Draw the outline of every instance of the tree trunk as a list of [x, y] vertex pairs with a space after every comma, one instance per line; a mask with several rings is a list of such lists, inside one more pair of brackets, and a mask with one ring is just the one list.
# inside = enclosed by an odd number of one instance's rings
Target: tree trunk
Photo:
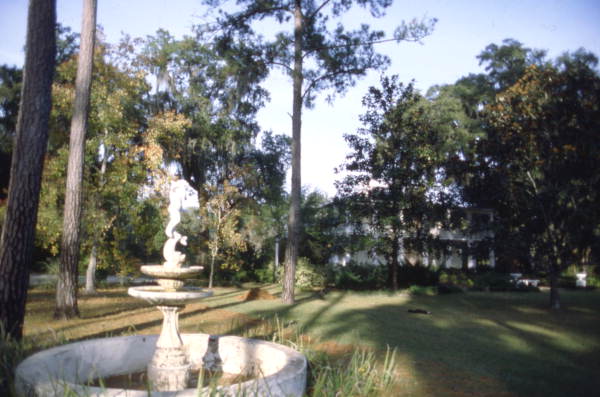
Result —
[[277, 282], [278, 278], [279, 260], [279, 237], [276, 237], [275, 242], [274, 252], [275, 256], [274, 261], [273, 276], [272, 278], [273, 282]]
[[561, 308], [560, 301], [560, 297], [558, 285], [558, 271], [553, 268], [550, 275], [550, 303], [551, 309], [557, 310]]
[[388, 284], [390, 288], [394, 291], [398, 291], [398, 273], [400, 249], [400, 238], [396, 232], [392, 235], [394, 236], [392, 244], [392, 256], [391, 261], [388, 261]]
[[90, 255], [88, 266], [86, 271], [86, 275], [85, 294], [91, 295], [96, 294], [96, 279], [95, 275], [97, 266], [97, 242], [98, 241], [94, 240]]
[[283, 303], [289, 304], [293, 304], [295, 300], [294, 288], [295, 284], [295, 271], [297, 262], [299, 245], [300, 229], [301, 161], [301, 127], [302, 105], [303, 67], [302, 51], [303, 47], [302, 39], [304, 23], [301, 7], [301, 0], [295, 0], [294, 19], [295, 23], [294, 42], [293, 96], [292, 133], [292, 167], [291, 190], [291, 203], [288, 224], [288, 245], [286, 262], [285, 262], [283, 283], [282, 298]]
[[[86, 275], [85, 294], [96, 294], [96, 278], [95, 276], [97, 268], [97, 251], [98, 241], [101, 233], [99, 229], [95, 227], [93, 234], [93, 241], [88, 264], [86, 271]], [[100, 189], [102, 189], [105, 184], [105, 175], [107, 166], [108, 150], [105, 143], [108, 135], [108, 130], [104, 129], [104, 139], [100, 146], [104, 148], [100, 172]], [[98, 204], [100, 200], [100, 194], [99, 193], [94, 201], [94, 209], [96, 213], [100, 210]]]
[[96, 0], [84, 0], [81, 36], [75, 91], [75, 97], [71, 124], [68, 166], [63, 223], [63, 233], [61, 247], [60, 268], [56, 294], [56, 306], [54, 317], [66, 319], [80, 315], [77, 304], [77, 293], [80, 227], [83, 170], [84, 162], [85, 134], [87, 127], [92, 76], [93, 60], [96, 20]]
[[215, 255], [211, 255], [210, 271], [209, 276], [209, 280], [208, 289], [213, 288], [214, 269], [215, 259]]
[[[12, 160], [6, 213], [0, 241], [0, 325], [9, 335], [17, 340], [21, 339], [30, 269], [31, 265], [42, 172], [48, 137], [48, 124], [51, 106], [51, 89], [55, 65], [56, 45], [55, 41], [56, 7], [55, 0], [31, 0], [29, 4], [26, 46], [26, 55], [20, 107], [17, 124]], [[4, 378], [0, 383], [0, 394], [6, 386]]]

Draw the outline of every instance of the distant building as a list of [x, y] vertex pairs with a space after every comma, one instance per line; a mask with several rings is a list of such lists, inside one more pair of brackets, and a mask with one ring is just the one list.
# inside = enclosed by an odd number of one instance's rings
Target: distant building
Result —
[[[432, 243], [422, 252], [416, 252], [406, 249], [401, 245], [399, 256], [399, 263], [407, 265], [419, 265], [446, 268], [472, 269], [478, 266], [483, 266], [495, 267], [496, 263], [495, 253], [492, 244], [494, 237], [492, 225], [494, 221], [494, 214], [491, 209], [471, 208], [459, 208], [448, 212], [449, 222], [455, 226], [451, 229], [444, 229], [440, 223], [432, 226], [429, 231]], [[339, 255], [335, 255], [330, 258], [330, 263], [341, 266], [345, 266], [351, 262], [363, 265], [370, 265], [374, 266], [387, 264], [385, 258], [368, 251], [360, 250], [355, 252], [346, 252]], [[340, 232], [349, 235], [352, 231], [351, 226], [344, 226]], [[404, 239], [410, 241], [410, 235]]]

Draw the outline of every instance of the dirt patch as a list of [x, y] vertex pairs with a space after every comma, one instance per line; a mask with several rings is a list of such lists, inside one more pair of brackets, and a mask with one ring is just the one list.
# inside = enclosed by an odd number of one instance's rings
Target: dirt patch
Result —
[[257, 288], [252, 288], [247, 291], [238, 298], [242, 301], [265, 300], [274, 300], [278, 298], [267, 291]]

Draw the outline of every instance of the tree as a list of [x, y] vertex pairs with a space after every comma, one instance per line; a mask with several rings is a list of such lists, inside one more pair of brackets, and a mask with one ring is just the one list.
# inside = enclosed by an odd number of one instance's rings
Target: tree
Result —
[[210, 253], [210, 266], [209, 283], [208, 288], [212, 288], [215, 268], [215, 262], [222, 250], [226, 248], [242, 249], [245, 248], [245, 242], [238, 226], [240, 211], [234, 204], [239, 193], [236, 188], [225, 181], [222, 185], [208, 188], [218, 190], [210, 195], [210, 199], [204, 209], [205, 226], [209, 231], [210, 240], [208, 241], [208, 245]]
[[[256, 51], [262, 54], [263, 62], [271, 67], [281, 67], [292, 78], [292, 169], [291, 202], [289, 215], [287, 256], [285, 264], [282, 300], [286, 303], [294, 303], [294, 278], [298, 254], [301, 225], [300, 213], [301, 189], [301, 131], [303, 106], [312, 106], [319, 91], [329, 90], [334, 93], [328, 97], [331, 101], [336, 94], [342, 94], [353, 85], [357, 78], [366, 74], [368, 70], [385, 68], [389, 62], [388, 58], [375, 52], [375, 44], [385, 41], [383, 31], [372, 31], [366, 24], [356, 31], [346, 31], [341, 24], [332, 30], [327, 27], [330, 18], [338, 18], [352, 7], [353, 2], [346, 0], [325, 0], [320, 3], [312, 0], [277, 0], [265, 1], [239, 0], [237, 4], [242, 11], [231, 13], [222, 12], [217, 25], [223, 30], [216, 47], [226, 51], [231, 51], [234, 36], [242, 37], [244, 41], [256, 43]], [[266, 19], [272, 19], [281, 24], [293, 21], [293, 32], [278, 32], [272, 41], [265, 43], [252, 31], [252, 23]], [[393, 41], [420, 40], [430, 32], [435, 21], [403, 23], [395, 30]], [[377, 17], [382, 16], [386, 8], [392, 4], [390, 0], [362, 0], [355, 3], [365, 8], [369, 8], [372, 16]], [[217, 7], [221, 0], [204, 0], [206, 4]]]
[[579, 256], [599, 243], [598, 230], [600, 197], [598, 193], [600, 179], [596, 171], [600, 165], [600, 153], [598, 143], [600, 127], [600, 111], [597, 104], [600, 100], [600, 78], [595, 68], [598, 59], [591, 54], [580, 51], [563, 57], [553, 66], [540, 67], [530, 66], [514, 85], [497, 95], [496, 100], [486, 109], [486, 120], [488, 127], [488, 139], [481, 144], [484, 173], [489, 186], [494, 182], [499, 214], [518, 235], [529, 236], [529, 249], [537, 265], [548, 272], [551, 286], [550, 303], [553, 309], [561, 308], [558, 290], [558, 277], [561, 271], [576, 261]]
[[0, 243], [0, 326], [10, 335], [18, 340], [21, 340], [25, 309], [25, 305], [34, 241], [34, 235], [43, 163], [48, 137], [48, 122], [51, 105], [51, 88], [54, 70], [56, 49], [55, 31], [56, 17], [56, 3], [51, 0], [31, 0], [29, 6], [23, 86], [11, 166], [11, 178], [9, 188], [7, 208]]
[[61, 249], [60, 268], [56, 293], [56, 305], [54, 317], [65, 319], [79, 316], [77, 300], [79, 251], [80, 245], [80, 225], [82, 210], [82, 186], [84, 162], [85, 136], [87, 130], [94, 54], [97, 0], [84, 0], [82, 22], [82, 28], [77, 72], [75, 100], [71, 125], [69, 151], [69, 155], [63, 223], [63, 231]]
[[433, 100], [428, 100], [415, 91], [412, 85], [405, 86], [397, 81], [397, 77], [383, 77], [381, 90], [372, 86], [362, 102], [367, 109], [361, 120], [364, 126], [355, 134], [347, 134], [345, 138], [352, 150], [342, 168], [350, 174], [337, 184], [339, 196], [346, 205], [353, 219], [355, 228], [362, 228], [374, 235], [378, 243], [375, 250], [386, 259], [388, 270], [388, 286], [395, 291], [398, 287], [398, 267], [402, 259], [400, 253], [403, 248], [412, 248], [419, 252], [424, 252], [426, 242], [430, 239], [429, 230], [434, 223], [443, 219], [444, 209], [451, 201], [443, 186], [447, 186], [444, 170], [445, 162], [459, 150], [465, 140], [471, 139], [469, 132], [460, 123], [460, 102], [441, 96]]
[[529, 261], [530, 249], [529, 234], [519, 234], [501, 215], [498, 204], [502, 199], [502, 192], [497, 189], [499, 182], [491, 179], [483, 172], [486, 159], [481, 149], [487, 140], [488, 128], [485, 118], [486, 107], [495, 101], [496, 95], [514, 85], [523, 75], [529, 66], [535, 65], [541, 68], [548, 63], [543, 50], [531, 49], [515, 39], [504, 39], [501, 44], [490, 44], [477, 56], [480, 65], [484, 66], [486, 73], [474, 74], [461, 78], [453, 85], [439, 87], [440, 91], [460, 100], [468, 119], [463, 123], [476, 138], [463, 147], [460, 154], [451, 158], [446, 167], [446, 171], [454, 180], [453, 188], [462, 201], [462, 205], [471, 205], [482, 208], [492, 208], [496, 213], [494, 224], [494, 250], [498, 257], [496, 268], [515, 271], [522, 270]]
[[[258, 84], [266, 75], [264, 66], [251, 47], [243, 39], [229, 43], [229, 49], [224, 49], [206, 39], [204, 30], [195, 27], [196, 36], [176, 40], [165, 31], [158, 31], [155, 36], [146, 38], [139, 58], [146, 69], [157, 78], [157, 89], [153, 96], [154, 112], [146, 138], [148, 150], [155, 158], [153, 168], [159, 173], [164, 164], [176, 164], [185, 180], [198, 192], [201, 209], [214, 199], [225, 182], [236, 188], [238, 192], [233, 203], [243, 219], [239, 228], [253, 253], [245, 252], [244, 259], [255, 259], [252, 254], [260, 251], [269, 234], [264, 232], [266, 223], [259, 219], [262, 207], [281, 200], [289, 155], [289, 140], [285, 137], [264, 131], [260, 145], [256, 143], [259, 129], [254, 119], [256, 112], [264, 102], [266, 93]], [[203, 229], [201, 241], [211, 241], [208, 229]], [[236, 254], [229, 249], [227, 256]]]
[[[201, 205], [209, 200], [205, 187], [218, 185], [228, 180], [244, 193], [246, 183], [236, 169], [245, 164], [254, 147], [253, 141], [259, 130], [253, 118], [264, 101], [265, 91], [256, 84], [266, 76], [264, 70], [253, 61], [255, 57], [250, 47], [240, 40], [233, 44], [237, 50], [235, 56], [228, 52], [219, 53], [201, 31], [194, 37], [187, 36], [177, 41], [164, 30], [159, 30], [155, 36], [146, 39], [139, 57], [141, 64], [157, 78], [157, 89], [154, 95], [155, 113], [158, 118], [185, 121], [186, 125], [181, 129], [174, 128], [179, 133], [175, 139], [169, 131], [169, 124], [163, 122], [162, 134], [151, 137], [163, 151], [164, 161], [178, 164], [183, 176], [198, 193]], [[234, 171], [238, 178], [233, 178]]]
[[[151, 243], [154, 238], [153, 231], [162, 218], [153, 219], [151, 213], [152, 200], [138, 201], [140, 186], [146, 182], [146, 170], [142, 148], [142, 133], [146, 127], [147, 108], [144, 101], [149, 91], [149, 85], [138, 71], [116, 65], [115, 48], [99, 40], [95, 46], [93, 74], [94, 88], [91, 94], [84, 158], [82, 214], [80, 254], [82, 258], [89, 257], [86, 279], [86, 293], [95, 291], [94, 262], [101, 271], [126, 272], [132, 263], [156, 251]], [[74, 88], [77, 71], [77, 57], [72, 57], [57, 68], [53, 90], [53, 107], [51, 115], [50, 143], [46, 159], [37, 229], [37, 247], [52, 257], [60, 253], [68, 148], [64, 133], [69, 127], [73, 106]], [[141, 218], [148, 222], [147, 227], [141, 224]]]

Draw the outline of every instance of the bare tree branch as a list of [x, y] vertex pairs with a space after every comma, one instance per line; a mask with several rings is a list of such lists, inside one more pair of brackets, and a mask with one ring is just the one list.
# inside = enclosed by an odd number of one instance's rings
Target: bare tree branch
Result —
[[307, 19], [312, 20], [316, 15], [317, 17], [318, 13], [332, 0], [325, 0], [311, 15], [307, 16]]

